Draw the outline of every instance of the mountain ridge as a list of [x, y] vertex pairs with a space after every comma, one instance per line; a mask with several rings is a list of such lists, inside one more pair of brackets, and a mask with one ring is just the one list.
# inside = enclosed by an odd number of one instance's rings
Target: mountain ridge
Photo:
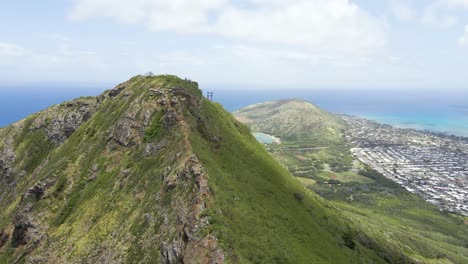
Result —
[[[90, 111], [79, 109], [70, 113], [58, 111], [52, 123], [48, 122], [49, 113], [58, 107], [74, 107], [76, 102], [83, 103], [78, 99], [45, 110], [36, 115], [32, 123], [27, 119], [11, 126], [13, 128], [22, 124], [30, 130], [39, 131], [46, 135], [47, 140], [55, 144], [58, 150], [62, 147], [66, 147], [66, 138], [73, 137], [74, 132], [83, 124], [92, 119]], [[11, 246], [17, 248], [25, 244], [37, 243], [46, 233], [41, 231], [42, 224], [31, 217], [32, 205], [28, 200], [30, 196], [35, 196], [36, 201], [42, 199], [52, 185], [62, 179], [58, 178], [51, 181], [41, 181], [22, 195], [19, 204], [20, 209], [15, 213]], [[184, 232], [186, 236], [193, 236], [195, 232], [194, 226], [201, 225], [200, 216], [202, 200], [209, 197], [209, 192], [206, 188], [206, 177], [197, 166], [198, 160], [192, 155], [191, 150], [187, 149], [184, 156], [178, 157], [179, 168], [172, 169], [168, 167], [165, 169], [181, 171], [164, 179], [164, 184], [166, 189], [176, 188], [177, 181], [173, 175], [184, 174], [194, 174], [199, 191], [194, 197], [196, 203], [193, 205], [187, 204], [180, 209], [187, 211], [183, 214], [187, 218]], [[143, 120], [136, 120], [137, 105], [133, 111], [127, 111], [126, 116], [117, 120], [115, 127], [109, 131], [109, 136], [106, 140], [122, 147], [131, 148], [142, 144], [143, 140], [149, 140], [155, 135], [150, 133], [149, 137], [145, 137], [137, 130], [141, 128], [139, 121], [146, 122], [145, 126], [150, 126], [150, 115], [145, 116]], [[209, 245], [213, 252], [206, 252], [212, 254], [213, 261], [225, 258], [216, 248], [216, 240], [210, 236], [197, 239], [196, 243], [189, 244], [196, 239], [189, 238], [187, 242], [176, 241], [169, 244], [162, 243], [160, 253], [163, 263], [173, 263], [181, 259], [180, 251], [186, 248], [190, 258], [190, 252], [195, 252], [201, 250], [197, 244], [204, 244]], [[158, 101], [158, 105], [164, 105], [163, 109], [169, 110], [164, 114], [165, 118], [161, 123], [167, 128], [177, 125], [184, 131], [184, 125], [178, 114], [173, 107], [180, 103], [175, 97], [170, 101], [166, 96]], [[123, 97], [129, 97], [135, 91], [127, 89], [131, 81], [118, 85], [118, 86], [98, 96], [94, 105], [98, 109], [102, 107], [100, 103], [106, 100], [111, 100], [123, 92]], [[77, 204], [66, 202], [65, 207], [60, 210], [52, 225], [60, 227], [67, 219]], [[181, 139], [178, 143], [187, 148], [187, 133], [181, 133]], [[39, 171], [48, 164], [46, 160], [32, 173], [32, 177], [36, 177]], [[76, 192], [71, 194], [71, 199], [82, 196]], [[163, 95], [164, 91], [150, 90], [150, 93], [159, 93]], [[89, 181], [99, 180], [95, 174]], [[57, 189], [65, 188], [63, 182]], [[92, 170], [99, 170], [95, 164]], [[154, 111], [159, 107], [152, 105]], [[180, 145], [173, 147], [180, 150]], [[86, 131], [90, 133], [96, 133], [96, 131]], [[181, 92], [175, 89], [171, 92]], [[204, 254], [198, 254], [198, 258]], [[57, 138], [57, 134], [62, 136]], [[33, 167], [38, 164], [33, 163]], [[119, 172], [125, 174], [123, 170]]]
[[367, 243], [369, 239], [357, 234], [353, 226], [332, 206], [303, 187], [281, 166], [273, 160], [245, 126], [238, 122], [218, 104], [204, 98], [196, 82], [166, 75], [162, 76], [136, 76], [95, 98], [87, 97], [54, 106], [0, 130], [0, 211], [0, 263], [232, 263], [360, 263], [364, 261], [383, 263], [384, 256], [394, 262], [407, 258]]

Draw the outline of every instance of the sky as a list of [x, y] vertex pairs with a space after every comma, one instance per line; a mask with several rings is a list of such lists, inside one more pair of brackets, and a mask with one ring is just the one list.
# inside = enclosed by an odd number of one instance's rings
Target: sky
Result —
[[95, 84], [102, 83], [119, 83], [135, 75], [151, 71], [156, 74], [174, 74], [195, 80], [205, 85], [220, 85], [226, 87], [247, 87], [311, 89], [329, 87], [335, 88], [440, 90], [445, 89], [468, 89], [468, 0], [223, 0], [44, 0], [40, 1], [22, 0], [2, 1], [0, 13], [0, 85], [47, 83]]

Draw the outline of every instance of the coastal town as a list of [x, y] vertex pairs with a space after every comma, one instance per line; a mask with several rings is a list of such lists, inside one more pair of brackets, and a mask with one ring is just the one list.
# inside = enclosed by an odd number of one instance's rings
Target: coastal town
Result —
[[436, 205], [444, 211], [468, 215], [468, 138], [453, 136], [438, 133], [408, 129], [402, 129], [351, 116], [343, 115], [343, 119], [348, 123], [349, 127], [345, 135], [348, 143], [352, 146], [351, 151], [356, 159], [374, 168], [388, 178], [396, 182], [412, 193], [419, 195], [429, 202]]

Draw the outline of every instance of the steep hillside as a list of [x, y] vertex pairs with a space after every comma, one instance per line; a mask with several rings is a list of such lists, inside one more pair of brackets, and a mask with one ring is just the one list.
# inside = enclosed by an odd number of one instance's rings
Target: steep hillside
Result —
[[339, 117], [325, 111], [306, 101], [296, 99], [292, 100], [287, 100], [273, 101], [256, 104], [249, 106], [234, 112], [235, 117], [242, 122], [250, 126], [253, 131], [258, 131], [276, 136], [287, 141], [300, 140], [316, 141], [317, 138], [322, 141], [325, 139], [335, 142], [340, 140], [340, 133], [345, 127], [345, 123]]
[[346, 124], [340, 117], [327, 112], [306, 101], [294, 99], [295, 100], [284, 100], [261, 103], [248, 106], [233, 113], [236, 119], [250, 127], [255, 132], [260, 132], [278, 137], [281, 141], [280, 145], [273, 144], [269, 146], [274, 156], [284, 164], [287, 164], [289, 170], [296, 176], [304, 176], [317, 175], [321, 172], [326, 173], [330, 171], [335, 172], [343, 172], [351, 169], [353, 160], [351, 154], [346, 146], [343, 133], [346, 128]]
[[[279, 161], [307, 187], [327, 199], [344, 213], [349, 221], [357, 225], [367, 237], [371, 237], [389, 249], [410, 256], [415, 262], [426, 263], [468, 263], [468, 231], [466, 218], [442, 213], [434, 206], [426, 202], [421, 198], [408, 192], [379, 173], [353, 159], [340, 133], [336, 134], [335, 140], [330, 140], [329, 134], [317, 132], [317, 127], [333, 129], [340, 126], [341, 122], [330, 122], [336, 118], [322, 118], [329, 115], [306, 102], [288, 101], [284, 100], [253, 105], [236, 112], [236, 117], [257, 131], [280, 136], [278, 128], [288, 129], [287, 136], [281, 138], [281, 144], [269, 144], [268, 148], [272, 156]], [[313, 126], [300, 124], [314, 119], [317, 123]], [[311, 141], [307, 134], [315, 134], [315, 141]], [[288, 126], [280, 125], [282, 119]]]
[[251, 134], [250, 130], [236, 120], [219, 105], [204, 99], [197, 83], [172, 76], [137, 76], [95, 98], [83, 98], [57, 105], [0, 130], [0, 263], [384, 263], [410, 263], [411, 257], [380, 244], [376, 239], [368, 236], [332, 205], [306, 189], [267, 153]]

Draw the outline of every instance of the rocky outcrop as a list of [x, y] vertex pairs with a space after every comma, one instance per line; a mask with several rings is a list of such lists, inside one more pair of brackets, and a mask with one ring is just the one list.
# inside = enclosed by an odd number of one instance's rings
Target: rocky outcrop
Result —
[[216, 264], [220, 264], [225, 263], [225, 258], [224, 254], [222, 250], [219, 246], [217, 239], [212, 235], [208, 235], [201, 240], [189, 243], [186, 248], [186, 254], [185, 252], [183, 263], [189, 264], [190, 263], [199, 263]]
[[116, 97], [117, 96], [126, 88], [127, 88], [127, 83], [123, 83], [119, 85], [112, 89], [108, 92], [108, 96], [112, 98], [112, 97]]
[[177, 213], [176, 218], [177, 222], [180, 227], [178, 237], [170, 241], [163, 241], [161, 245], [161, 253], [163, 264], [185, 263], [202, 263], [219, 264], [224, 263], [224, 254], [219, 246], [216, 238], [212, 235], [200, 236], [200, 230], [209, 227], [209, 222], [206, 216], [202, 215], [203, 210], [206, 209], [212, 198], [211, 190], [208, 185], [208, 177], [203, 171], [201, 164], [195, 155], [191, 155], [186, 161], [183, 169], [177, 173], [166, 177], [164, 182], [166, 187], [166, 191], [176, 188], [179, 186], [185, 186], [191, 182], [195, 182], [195, 194], [191, 202], [182, 207], [179, 205], [174, 209]]
[[4, 230], [0, 230], [0, 249], [4, 246], [5, 246], [9, 239], [9, 234]]
[[16, 248], [17, 247], [28, 244], [32, 247], [41, 240], [43, 236], [40, 232], [40, 226], [34, 222], [31, 212], [33, 207], [31, 203], [26, 203], [19, 209], [15, 215], [13, 223], [14, 225], [14, 229], [13, 231], [11, 245]]
[[[192, 110], [196, 112], [198, 101], [189, 89], [168, 87], [162, 80], [137, 86], [132, 83], [122, 84], [96, 98], [83, 98], [54, 106], [17, 123], [9, 142], [1, 130], [0, 155], [0, 181], [13, 175], [20, 180], [3, 199], [0, 191], [1, 208], [9, 212], [0, 218], [0, 256], [6, 248], [16, 253], [7, 259], [11, 263], [126, 263], [134, 261], [140, 263], [224, 263], [224, 255], [215, 236], [207, 235], [210, 224], [203, 211], [210, 208], [213, 199], [206, 174], [201, 163], [193, 153], [190, 138], [191, 134]], [[31, 142], [31, 134], [51, 148], [50, 152], [42, 153], [39, 161], [28, 171], [21, 168], [22, 161], [35, 142]], [[97, 141], [100, 148], [94, 148]]]
[[57, 106], [55, 106], [42, 112], [37, 117], [31, 125], [30, 129], [32, 130], [45, 129], [48, 140], [58, 145], [63, 143], [68, 138], [85, 122], [91, 118], [98, 106], [98, 102], [94, 99], [78, 99], [73, 101], [67, 102]]
[[95, 109], [96, 105], [95, 103], [83, 102], [75, 102], [69, 103], [65, 106], [68, 108], [64, 115], [59, 115], [47, 126], [46, 130], [49, 140], [58, 143], [62, 143], [68, 138], [85, 122], [90, 119]]
[[130, 147], [138, 144], [141, 140], [141, 135], [140, 130], [141, 126], [133, 118], [125, 117], [118, 122], [112, 132], [111, 138], [120, 145], [126, 147]]
[[55, 181], [53, 178], [51, 178], [44, 182], [40, 182], [35, 185], [27, 190], [26, 193], [23, 194], [21, 198], [21, 202], [26, 201], [31, 197], [36, 201], [40, 200], [45, 194], [45, 193], [50, 187], [54, 185]]
[[168, 142], [164, 139], [157, 143], [148, 143], [145, 148], [145, 156], [155, 156], [168, 145]]
[[[219, 264], [224, 263], [224, 254], [219, 245], [215, 236], [211, 235], [201, 235], [204, 229], [209, 228], [209, 220], [207, 216], [203, 215], [203, 211], [209, 207], [213, 199], [211, 190], [208, 184], [208, 175], [205, 173], [201, 164], [197, 157], [193, 154], [184, 157], [183, 153], [177, 153], [175, 156], [183, 158], [175, 163], [184, 165], [179, 169], [172, 170], [171, 167], [167, 167], [163, 175], [164, 191], [167, 193], [173, 193], [179, 190], [193, 190], [193, 196], [185, 201], [174, 200], [172, 206], [176, 215], [174, 220], [178, 228], [171, 231], [178, 233], [171, 241], [162, 241], [160, 253], [164, 264], [183, 263], [206, 263]], [[200, 106], [200, 102], [184, 88], [174, 88], [170, 90], [169, 94], [158, 100], [159, 104], [164, 106], [163, 125], [164, 129], [169, 130], [173, 129], [181, 132], [183, 139], [181, 142], [184, 154], [190, 153], [192, 148], [189, 138], [190, 129], [186, 121], [185, 111], [189, 110], [192, 114], [197, 112]]]
[[34, 220], [33, 212], [34, 203], [40, 200], [55, 183], [55, 179], [49, 179], [49, 180], [37, 183], [37, 184], [30, 188], [22, 195], [18, 209], [15, 214], [13, 221], [14, 228], [11, 241], [11, 245], [14, 247], [18, 247], [26, 244], [31, 249], [35, 247], [45, 236], [43, 230], [42, 224]]
[[162, 241], [160, 252], [161, 250], [161, 262], [164, 264], [173, 264], [182, 263], [183, 258], [183, 254], [186, 246], [184, 242], [185, 241], [180, 240], [179, 241], [175, 241], [171, 243], [163, 242]]
[[13, 168], [16, 157], [14, 150], [13, 143], [13, 139], [12, 137], [8, 137], [4, 140], [3, 144], [3, 148], [0, 148], [0, 182], [5, 181], [3, 182], [10, 183], [12, 179]]

